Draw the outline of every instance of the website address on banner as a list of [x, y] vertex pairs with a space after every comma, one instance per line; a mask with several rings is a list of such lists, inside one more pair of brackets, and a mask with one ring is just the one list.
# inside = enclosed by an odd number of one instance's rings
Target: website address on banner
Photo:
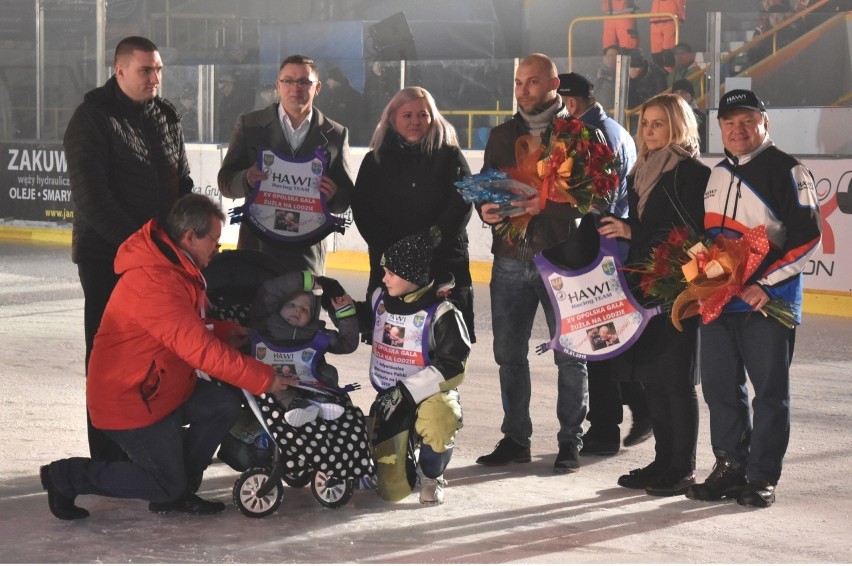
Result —
[[73, 219], [73, 210], [58, 210], [46, 209], [45, 212], [45, 217], [49, 219], [66, 220]]

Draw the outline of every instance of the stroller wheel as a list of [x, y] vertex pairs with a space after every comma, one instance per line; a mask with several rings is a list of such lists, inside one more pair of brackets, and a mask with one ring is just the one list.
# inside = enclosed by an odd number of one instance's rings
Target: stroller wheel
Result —
[[233, 490], [233, 502], [246, 517], [259, 518], [265, 517], [275, 512], [283, 501], [284, 493], [283, 485], [279, 480], [270, 491], [261, 497], [257, 497], [257, 493], [268, 479], [270, 472], [264, 468], [255, 467], [245, 471], [235, 483]]
[[306, 470], [296, 472], [284, 472], [282, 478], [287, 485], [294, 488], [300, 488], [304, 487], [310, 483], [312, 478], [310, 471]]
[[341, 478], [328, 475], [325, 472], [317, 471], [311, 484], [312, 492], [316, 500], [322, 505], [327, 508], [337, 508], [346, 504], [352, 497], [354, 490], [354, 481], [350, 478]]

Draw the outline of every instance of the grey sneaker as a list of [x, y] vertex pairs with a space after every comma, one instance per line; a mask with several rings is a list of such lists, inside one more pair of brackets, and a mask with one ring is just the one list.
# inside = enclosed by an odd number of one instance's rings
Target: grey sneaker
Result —
[[447, 486], [447, 482], [442, 475], [437, 478], [433, 479], [424, 476], [420, 478], [420, 497], [419, 499], [421, 504], [442, 504], [444, 501], [444, 488]]

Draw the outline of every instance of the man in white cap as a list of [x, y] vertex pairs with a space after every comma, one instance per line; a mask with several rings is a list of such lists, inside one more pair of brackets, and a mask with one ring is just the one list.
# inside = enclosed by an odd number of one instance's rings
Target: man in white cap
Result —
[[[710, 413], [711, 442], [716, 459], [715, 467], [704, 483], [692, 485], [686, 495], [691, 499], [709, 501], [730, 498], [742, 505], [766, 508], [775, 501], [775, 491], [790, 436], [790, 369], [796, 332], [772, 317], [761, 316], [759, 312], [772, 299], [782, 299], [793, 306], [796, 323], [800, 323], [803, 286], [802, 272], [821, 239], [821, 217], [812, 174], [798, 160], [777, 148], [767, 134], [769, 122], [764, 103], [750, 90], [731, 90], [721, 98], [717, 112], [726, 158], [714, 167], [705, 192], [705, 228], [710, 236], [742, 237], [745, 232], [764, 224], [771, 249], [752, 277], [745, 281], [742, 291], [726, 305], [718, 318], [701, 326], [701, 361], [702, 391]], [[755, 391], [750, 415], [746, 375]]]

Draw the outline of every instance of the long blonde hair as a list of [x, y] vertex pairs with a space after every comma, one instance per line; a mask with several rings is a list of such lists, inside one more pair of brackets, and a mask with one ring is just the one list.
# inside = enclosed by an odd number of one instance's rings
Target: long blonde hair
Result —
[[640, 108], [638, 129], [635, 138], [638, 156], [640, 159], [646, 156], [649, 151], [644, 141], [642, 121], [647, 107], [659, 107], [666, 113], [669, 124], [669, 144], [679, 145], [684, 149], [697, 157], [699, 153], [699, 139], [697, 122], [693, 111], [684, 99], [677, 95], [671, 94], [660, 94], [646, 101]]
[[377, 162], [380, 160], [380, 149], [389, 130], [396, 131], [394, 121], [397, 110], [403, 105], [409, 102], [422, 99], [426, 100], [429, 113], [432, 119], [429, 128], [424, 137], [423, 148], [426, 153], [430, 154], [444, 145], [451, 145], [458, 146], [458, 137], [455, 129], [440, 113], [432, 96], [427, 90], [420, 87], [413, 86], [404, 88], [397, 92], [389, 102], [383, 111], [380, 119], [369, 145]]

